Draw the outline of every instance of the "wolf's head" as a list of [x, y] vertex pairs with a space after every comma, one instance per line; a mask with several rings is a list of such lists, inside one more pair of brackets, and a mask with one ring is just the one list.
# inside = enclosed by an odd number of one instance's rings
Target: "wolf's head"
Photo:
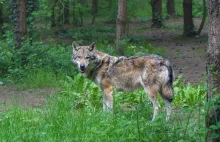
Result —
[[94, 53], [95, 43], [94, 41], [91, 45], [87, 46], [80, 46], [74, 41], [72, 44], [73, 48], [73, 52], [72, 59], [73, 63], [77, 64], [78, 68], [81, 73], [85, 73], [91, 71], [96, 65], [99, 61], [99, 56]]

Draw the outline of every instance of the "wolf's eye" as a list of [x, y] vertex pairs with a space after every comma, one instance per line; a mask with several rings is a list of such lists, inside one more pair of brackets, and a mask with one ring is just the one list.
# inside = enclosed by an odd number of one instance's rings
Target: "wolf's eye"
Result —
[[78, 60], [82, 57], [80, 56], [76, 56], [72, 58], [75, 60]]
[[90, 57], [88, 56], [84, 57], [87, 59], [90, 59]]

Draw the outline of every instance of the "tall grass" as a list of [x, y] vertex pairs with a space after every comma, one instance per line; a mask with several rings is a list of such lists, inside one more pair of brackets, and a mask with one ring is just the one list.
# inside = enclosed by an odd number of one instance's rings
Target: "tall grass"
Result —
[[63, 75], [60, 73], [55, 73], [55, 72], [48, 69], [36, 69], [38, 70], [30, 71], [27, 74], [22, 80], [23, 83], [18, 84], [17, 82], [16, 87], [20, 89], [41, 88], [55, 87], [59, 87], [60, 85], [60, 80], [63, 79]]
[[[151, 121], [152, 115], [152, 104], [147, 100], [143, 90], [139, 90], [133, 93], [126, 94], [122, 93], [115, 93], [115, 107], [114, 112], [102, 112], [101, 92], [94, 84], [84, 79], [80, 76], [76, 76], [73, 80], [70, 76], [64, 81], [62, 82], [63, 90], [56, 94], [47, 98], [46, 106], [41, 109], [39, 108], [29, 109], [31, 108], [24, 109], [18, 106], [13, 106], [0, 114], [0, 141], [46, 141], [50, 142], [71, 141], [81, 141], [85, 142], [94, 141], [142, 141], [165, 141], [173, 141], [177, 142], [186, 141], [204, 141], [205, 131], [206, 133], [204, 117], [204, 104], [196, 107], [192, 106], [174, 106], [171, 121], [166, 122], [165, 117], [164, 106], [154, 122]], [[202, 101], [202, 97], [196, 99], [195, 104], [199, 103], [196, 101]], [[137, 100], [133, 102], [132, 100]]]

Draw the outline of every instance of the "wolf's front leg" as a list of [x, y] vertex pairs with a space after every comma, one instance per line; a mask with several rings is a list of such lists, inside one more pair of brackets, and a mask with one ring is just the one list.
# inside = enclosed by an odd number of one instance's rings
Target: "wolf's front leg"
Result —
[[102, 88], [103, 92], [103, 110], [106, 111], [112, 111], [113, 109], [113, 93], [112, 86], [108, 85], [110, 86], [104, 86], [106, 87]]

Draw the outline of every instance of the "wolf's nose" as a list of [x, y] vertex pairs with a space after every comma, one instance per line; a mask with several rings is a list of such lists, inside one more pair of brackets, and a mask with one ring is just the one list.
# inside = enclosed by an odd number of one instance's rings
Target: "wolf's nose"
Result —
[[80, 65], [80, 69], [83, 69], [81, 70], [85, 69], [85, 65], [81, 64], [83, 65]]

